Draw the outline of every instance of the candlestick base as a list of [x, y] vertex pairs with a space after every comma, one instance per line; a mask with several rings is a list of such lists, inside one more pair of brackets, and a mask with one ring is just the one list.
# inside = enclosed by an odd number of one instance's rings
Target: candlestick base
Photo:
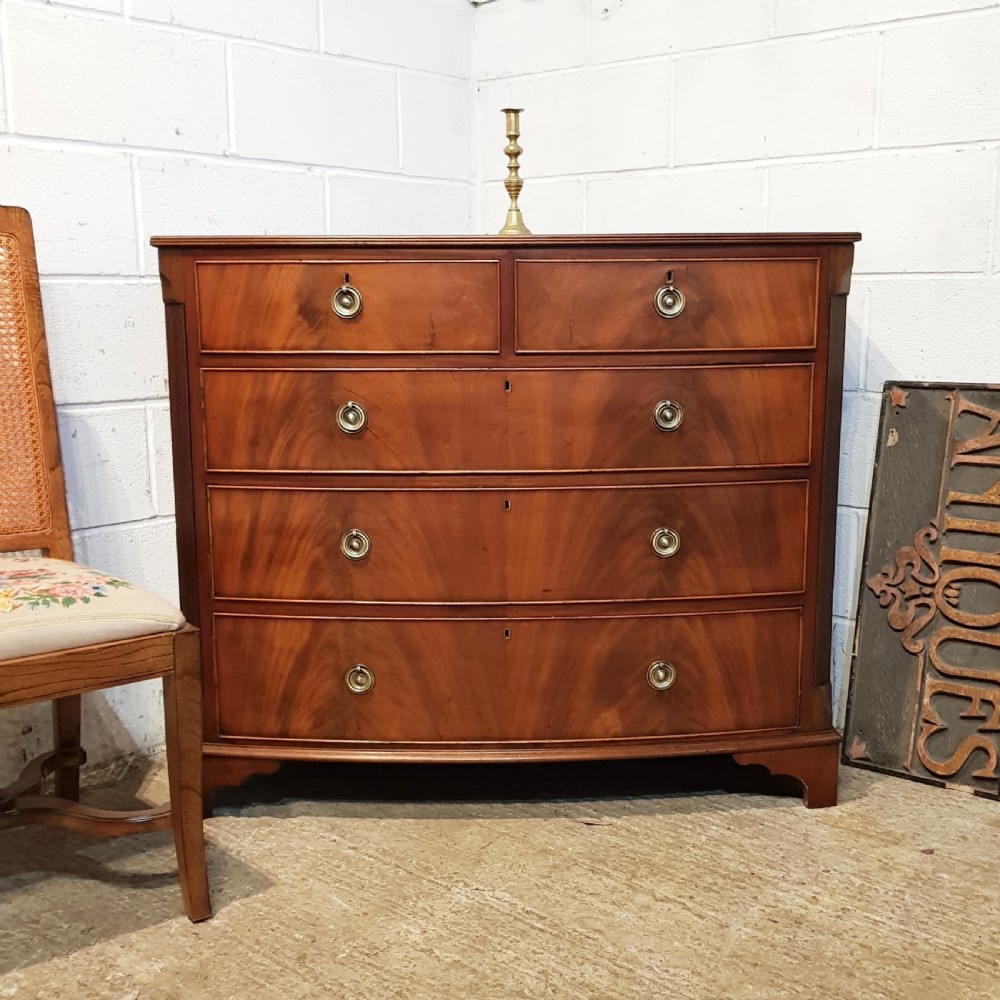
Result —
[[497, 235], [508, 236], [533, 235], [524, 223], [520, 209], [513, 205], [508, 211], [504, 225]]

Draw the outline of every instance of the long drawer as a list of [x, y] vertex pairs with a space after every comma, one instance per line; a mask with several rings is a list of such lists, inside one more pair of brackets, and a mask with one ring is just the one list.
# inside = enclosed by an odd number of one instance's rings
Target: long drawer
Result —
[[279, 618], [221, 615], [215, 618], [215, 654], [220, 730], [222, 736], [337, 741], [536, 741], [703, 734], [792, 727], [798, 722], [800, 612], [796, 609], [765, 612], [579, 619], [432, 621], [369, 619]]
[[[499, 263], [495, 261], [342, 261], [336, 262], [205, 262], [197, 264], [197, 277], [201, 346], [204, 351], [253, 352], [388, 352], [411, 353], [456, 352], [496, 353], [499, 349]], [[344, 318], [335, 310], [334, 295], [346, 284], [351, 290], [341, 304], [348, 311], [358, 307], [357, 315]]]
[[214, 591], [217, 597], [363, 602], [547, 602], [658, 599], [802, 592], [804, 583], [807, 483], [796, 481], [695, 486], [526, 489], [324, 489], [209, 487]]
[[512, 471], [720, 468], [806, 465], [810, 456], [809, 424], [802, 416], [810, 411], [812, 365], [620, 369], [472, 370], [427, 371], [206, 369], [203, 373], [207, 461], [210, 470], [263, 471]]
[[[516, 343], [518, 352], [636, 352], [770, 350], [813, 347], [816, 339], [818, 262], [814, 259], [664, 260], [590, 260], [518, 261], [516, 267]], [[655, 301], [662, 288], [666, 290], [659, 301], [667, 316], [658, 313]]]

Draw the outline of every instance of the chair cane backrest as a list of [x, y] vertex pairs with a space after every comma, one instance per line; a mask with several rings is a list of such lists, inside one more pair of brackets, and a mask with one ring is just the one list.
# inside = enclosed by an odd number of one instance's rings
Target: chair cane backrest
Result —
[[72, 559], [65, 494], [45, 336], [31, 218], [25, 209], [0, 206], [0, 552], [38, 549], [55, 558]]

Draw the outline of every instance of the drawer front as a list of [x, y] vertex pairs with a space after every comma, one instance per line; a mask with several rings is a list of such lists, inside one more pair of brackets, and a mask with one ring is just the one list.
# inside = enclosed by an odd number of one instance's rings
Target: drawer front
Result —
[[207, 369], [203, 374], [208, 468], [221, 471], [500, 471], [670, 469], [805, 465], [809, 463], [812, 366], [806, 365], [621, 370], [453, 371], [268, 371]]
[[[818, 262], [814, 259], [775, 259], [735, 260], [518, 261], [516, 267], [516, 343], [518, 352], [633, 352], [767, 350], [814, 347], [816, 335]], [[653, 302], [670, 271], [672, 286], [684, 295], [684, 310], [672, 318], [662, 318]]]
[[[377, 602], [553, 602], [682, 598], [801, 592], [804, 585], [806, 482], [775, 482], [700, 486], [487, 490], [339, 490], [213, 487], [209, 490], [215, 593], [218, 597]], [[343, 555], [344, 534], [356, 529], [367, 535], [371, 550], [358, 561]], [[652, 538], [660, 528], [675, 533], [680, 547], [665, 558], [654, 552]], [[661, 539], [670, 548], [670, 534]]]
[[[800, 611], [783, 611], [627, 618], [437, 621], [216, 616], [215, 633], [220, 729], [222, 736], [370, 742], [537, 741], [690, 735], [792, 727], [798, 722]], [[675, 670], [675, 682], [666, 690], [653, 689], [646, 676], [655, 661], [669, 662]], [[357, 663], [365, 666], [374, 683], [366, 693], [355, 693], [348, 687], [346, 673]]]
[[643, 369], [514, 371], [509, 376], [508, 408], [509, 468], [528, 470], [642, 470], [751, 467], [809, 464], [812, 365], [783, 366], [701, 367]]
[[[338, 262], [266, 262], [200, 263], [197, 267], [201, 344], [204, 351], [255, 352], [469, 352], [496, 353], [499, 349], [499, 265], [497, 261], [413, 261], [379, 262], [342, 261]], [[352, 318], [341, 318], [333, 309], [331, 297], [346, 281], [361, 295], [361, 311]]]
[[[504, 372], [430, 371], [397, 372], [349, 371], [289, 371], [205, 370], [203, 374], [207, 460], [210, 469], [260, 471], [454, 471], [501, 470], [506, 468]], [[363, 428], [357, 430], [343, 406], [355, 402], [354, 420], [362, 413]]]

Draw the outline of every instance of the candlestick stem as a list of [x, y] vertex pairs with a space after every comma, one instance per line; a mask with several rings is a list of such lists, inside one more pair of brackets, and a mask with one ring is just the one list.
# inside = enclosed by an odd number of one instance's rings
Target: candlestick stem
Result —
[[508, 155], [508, 176], [504, 181], [504, 185], [510, 198], [510, 203], [503, 228], [499, 231], [499, 235], [512, 236], [531, 235], [530, 230], [525, 226], [518, 202], [518, 198], [524, 183], [520, 176], [518, 159], [523, 151], [517, 140], [520, 135], [519, 115], [523, 108], [506, 108], [502, 110], [506, 117], [506, 135], [508, 142], [503, 151]]

